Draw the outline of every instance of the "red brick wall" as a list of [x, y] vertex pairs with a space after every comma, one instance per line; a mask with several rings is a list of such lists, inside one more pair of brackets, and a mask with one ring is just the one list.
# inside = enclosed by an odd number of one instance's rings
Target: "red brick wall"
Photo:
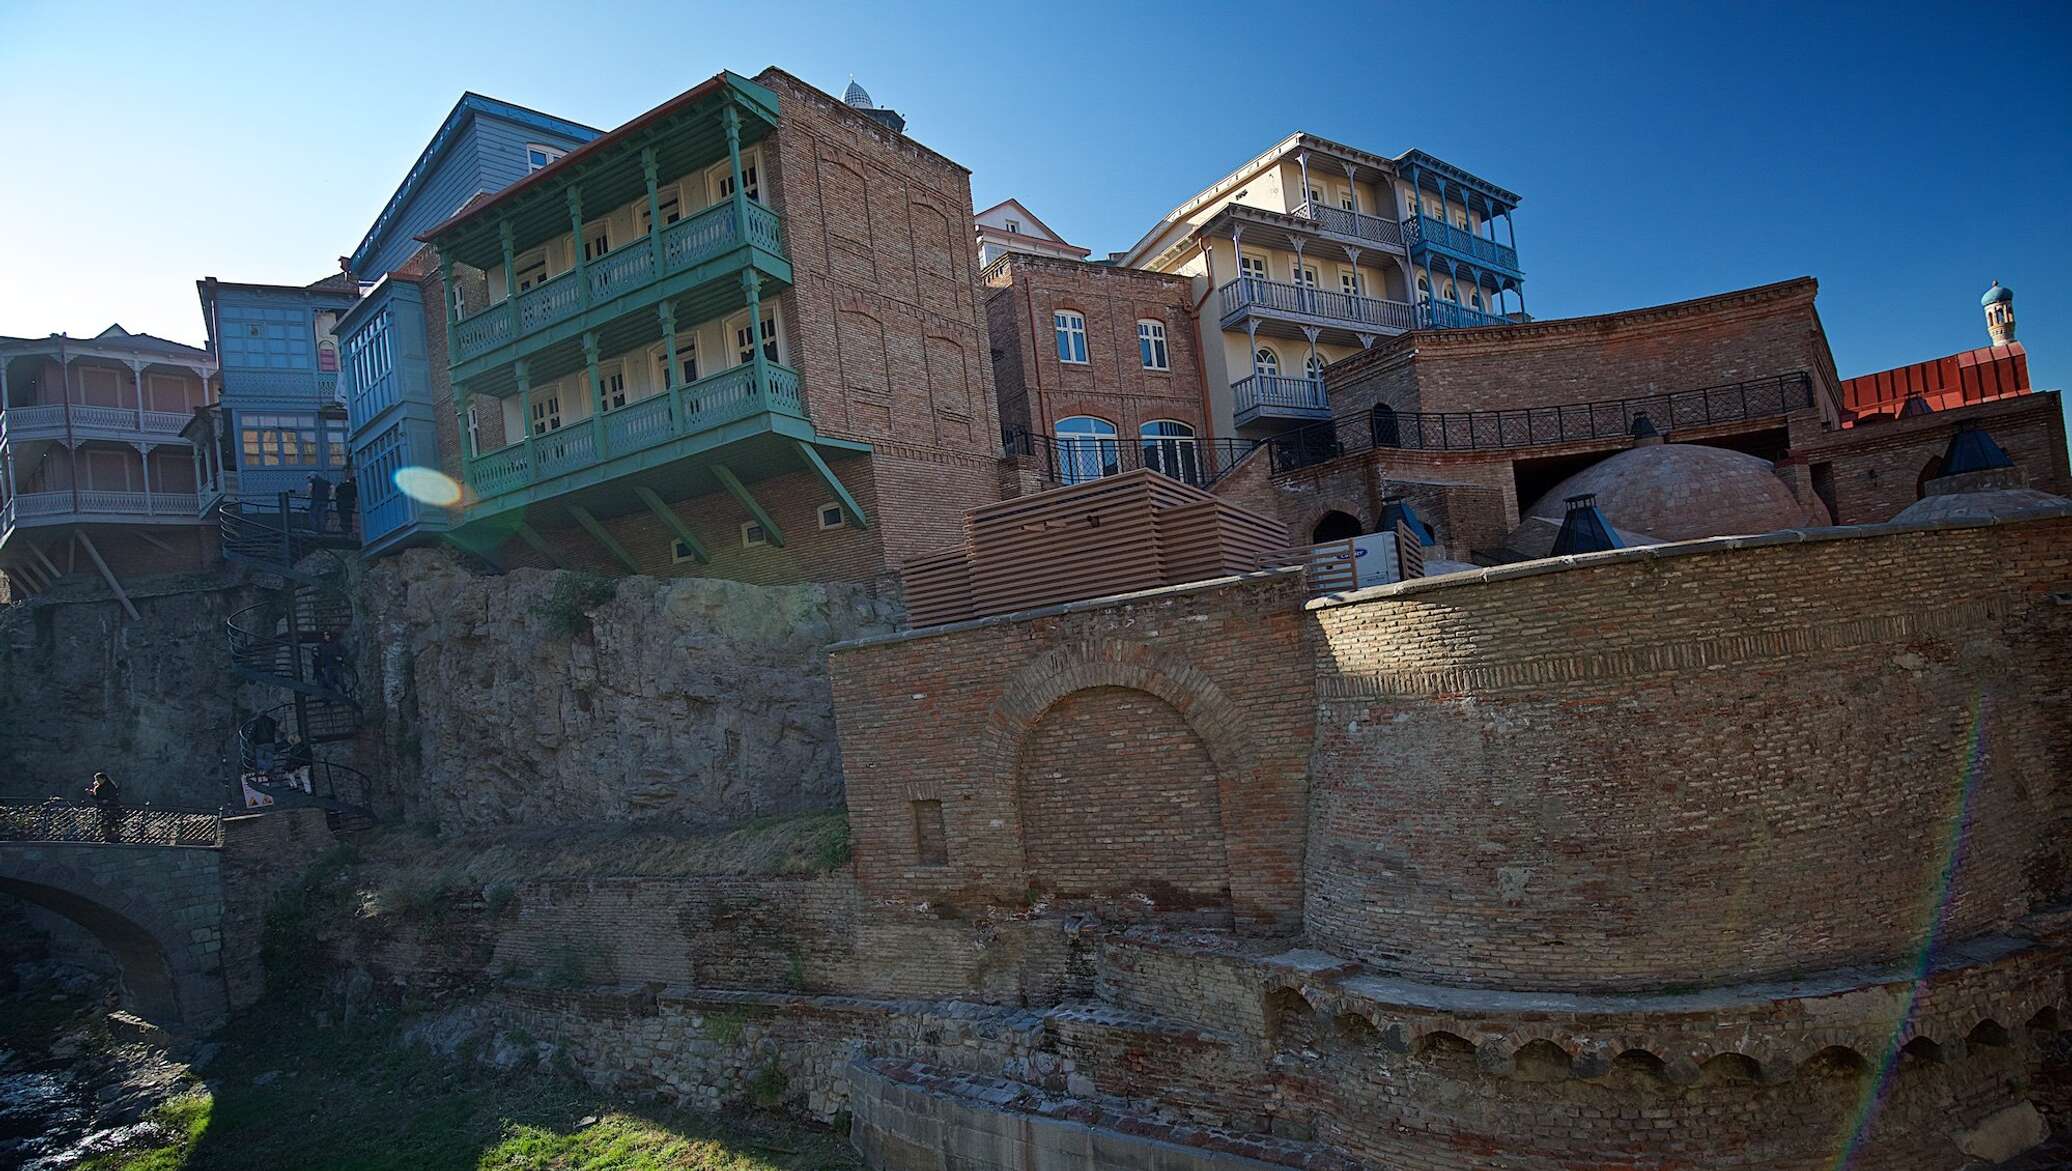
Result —
[[1028, 886], [1032, 891], [1069, 900], [1148, 891], [1161, 906], [1227, 906], [1229, 894], [1215, 765], [1182, 716], [1163, 700], [1146, 692], [1101, 686], [1069, 695], [1045, 712], [1024, 739], [1019, 785]]
[[984, 317], [976, 284], [976, 246], [968, 170], [774, 68], [756, 79], [779, 94], [782, 120], [765, 148], [775, 208], [783, 217], [795, 282], [781, 297], [809, 416], [822, 434], [880, 445], [887, 454], [873, 459], [886, 570], [908, 557], [949, 543], [938, 535], [960, 524], [962, 511], [999, 499], [995, 469], [1000, 435]]
[[[1024, 906], [1041, 867], [1064, 858], [1061, 837], [1089, 824], [1085, 814], [1066, 807], [1096, 798], [1112, 813], [1098, 850], [1069, 858], [1073, 883], [1094, 889], [1116, 913], [1138, 913], [1146, 895], [1158, 909], [1195, 913], [1208, 877], [1173, 860], [1179, 842], [1208, 851], [1204, 796], [1186, 783], [1204, 753], [1212, 764], [1232, 910], [1241, 924], [1290, 924], [1298, 913], [1305, 770], [1314, 708], [1297, 578], [1286, 574], [1205, 588], [1181, 587], [1114, 602], [1093, 602], [838, 647], [830, 659], [859, 882], [872, 897], [1000, 906]], [[912, 802], [941, 800], [948, 833], [948, 866], [921, 866], [917, 858]], [[1141, 889], [1147, 842], [1157, 842], [1183, 890]], [[1129, 737], [1146, 730], [1167, 750], [1167, 763], [1148, 769]], [[1103, 720], [1113, 739], [1091, 739]]]
[[2064, 423], [2057, 391], [1959, 408], [1913, 419], [1887, 421], [1810, 435], [1794, 442], [1793, 453], [1810, 468], [1824, 463], [1831, 467], [1837, 524], [1877, 523], [1891, 518], [1920, 497], [1920, 476], [1931, 460], [1939, 460], [1960, 423], [1973, 423], [1985, 429], [2028, 476], [2029, 487], [2059, 495], [2072, 495], [2072, 472], [2068, 472]]
[[[2072, 634], [2072, 610], [2049, 600], [2072, 579], [2072, 521], [2056, 520], [1962, 530], [1899, 532], [1663, 557], [1634, 550], [1571, 569], [1407, 590], [1366, 603], [1321, 608], [1320, 738], [1314, 760], [1306, 926], [1324, 946], [1420, 977], [1502, 988], [1621, 988], [1713, 982], [1902, 957], [1916, 949], [1926, 908], [1939, 907], [1947, 939], [2004, 930], [2033, 904], [2065, 897], [2069, 833], [2063, 777], [2072, 774], [2072, 718], [2039, 698], [2072, 684], [2060, 648]], [[1964, 843], [1948, 896], [1937, 898], [1946, 847]], [[1987, 753], [1972, 786], [1974, 744]]]
[[[1197, 339], [1190, 317], [1192, 299], [1188, 280], [1137, 270], [1009, 253], [983, 273], [992, 341], [996, 384], [1001, 388], [1002, 417], [1041, 435], [1053, 434], [1057, 419], [1088, 414], [1113, 422], [1125, 442], [1136, 435], [1141, 424], [1155, 419], [1188, 423], [1198, 436], [1208, 436]], [[1058, 360], [1052, 314], [1061, 309], [1076, 310], [1086, 317], [1088, 362], [1082, 365]], [[1137, 330], [1140, 319], [1164, 323], [1168, 346], [1168, 371], [1154, 371], [1143, 368]]]
[[1366, 411], [1379, 400], [1401, 411], [1503, 410], [1597, 401], [1697, 389], [1802, 370], [1813, 372], [1817, 391], [1830, 395], [1839, 384], [1814, 305], [1815, 282], [1807, 278], [1680, 303], [1600, 316], [1467, 331], [1427, 331], [1406, 336], [1331, 366], [1325, 375], [1336, 413]]

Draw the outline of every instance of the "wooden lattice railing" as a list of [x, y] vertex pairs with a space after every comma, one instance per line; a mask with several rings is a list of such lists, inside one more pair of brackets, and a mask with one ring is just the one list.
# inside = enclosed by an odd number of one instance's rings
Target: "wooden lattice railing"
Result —
[[221, 812], [144, 806], [119, 806], [109, 810], [96, 805], [53, 798], [40, 803], [0, 801], [0, 842], [65, 842], [171, 846], [220, 847], [222, 840], [222, 817]]

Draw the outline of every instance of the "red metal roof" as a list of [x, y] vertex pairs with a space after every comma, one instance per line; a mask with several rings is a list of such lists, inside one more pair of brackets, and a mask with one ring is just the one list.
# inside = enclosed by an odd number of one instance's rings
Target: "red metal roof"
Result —
[[1844, 409], [1856, 415], [1896, 415], [1908, 397], [1918, 394], [1936, 411], [2031, 392], [2025, 348], [2013, 341], [2005, 346], [1986, 347], [1843, 380], [1841, 394]]

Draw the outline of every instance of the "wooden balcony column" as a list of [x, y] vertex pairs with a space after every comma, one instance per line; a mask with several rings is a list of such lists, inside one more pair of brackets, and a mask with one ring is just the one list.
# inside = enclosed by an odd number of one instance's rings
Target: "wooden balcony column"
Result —
[[665, 381], [670, 400], [670, 417], [680, 433], [688, 433], [688, 421], [683, 411], [682, 395], [684, 379], [680, 364], [675, 313], [671, 303], [665, 299], [657, 308], [665, 346]]
[[596, 459], [600, 462], [609, 457], [609, 443], [604, 422], [605, 412], [600, 373], [599, 340], [594, 331], [586, 331], [581, 338], [591, 405], [591, 425]]
[[756, 392], [767, 409], [771, 389], [760, 310], [760, 291], [761, 277], [752, 266], [742, 269], [741, 282], [746, 302]]
[[[1300, 151], [1296, 157], [1301, 179], [1301, 203], [1307, 203], [1312, 202], [1311, 195], [1312, 191], [1307, 164], [1308, 156], [1307, 151]], [[1311, 209], [1311, 218], [1315, 218], [1314, 209]]]
[[133, 391], [136, 404], [138, 429], [142, 430], [144, 426], [145, 396], [144, 391], [144, 367], [148, 364], [133, 360], [127, 363], [132, 373]]
[[[513, 230], [507, 218], [499, 220], [498, 231], [503, 265], [505, 270], [505, 286], [507, 311], [514, 313], [518, 294], [515, 266], [515, 250]], [[514, 315], [512, 325], [515, 338], [517, 323]]]
[[[645, 184], [648, 215], [648, 246], [650, 254], [650, 272], [658, 277], [663, 273], [662, 232], [663, 225], [660, 216], [657, 156], [653, 145], [642, 147], [641, 160]], [[683, 208], [683, 196], [679, 195], [679, 209]]]
[[587, 244], [585, 239], [581, 192], [580, 187], [572, 184], [568, 190], [566, 198], [571, 221], [571, 231], [574, 242], [573, 257], [580, 304], [587, 309], [591, 299], [590, 284], [587, 279]]
[[[531, 386], [529, 361], [521, 359], [513, 363], [515, 380], [518, 390], [521, 437], [519, 441], [525, 449], [525, 460], [529, 476], [534, 467], [532, 450], [533, 438], [533, 429], [531, 421]], [[505, 436], [505, 446], [509, 445], [510, 437]]]
[[1352, 206], [1348, 209], [1356, 215], [1361, 214], [1358, 195], [1356, 178], [1357, 168], [1352, 162], [1343, 161], [1342, 165], [1348, 181], [1347, 194]]
[[737, 240], [746, 245], [750, 240], [744, 171], [741, 156], [741, 130], [738, 110], [731, 96], [722, 110], [722, 118], [727, 144], [729, 164], [733, 190], [732, 194]]
[[[442, 282], [442, 293], [445, 304], [444, 313], [448, 362], [452, 361], [457, 348], [458, 302], [454, 277], [454, 262], [450, 257], [441, 253], [440, 266]], [[460, 402], [459, 389], [456, 385], [456, 402]]]

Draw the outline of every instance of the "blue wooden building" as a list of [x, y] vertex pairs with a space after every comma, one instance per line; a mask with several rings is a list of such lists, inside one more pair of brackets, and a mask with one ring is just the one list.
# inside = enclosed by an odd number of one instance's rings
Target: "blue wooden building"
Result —
[[226, 282], [210, 276], [197, 282], [209, 344], [219, 361], [221, 392], [219, 405], [225, 452], [236, 495], [247, 500], [268, 498], [284, 490], [306, 489], [311, 473], [339, 482], [347, 464], [347, 421], [339, 390], [340, 351], [336, 323], [359, 299], [357, 284], [343, 273], [303, 286]]
[[[435, 409], [435, 400], [446, 399], [444, 355], [430, 352], [435, 338], [443, 344], [444, 316], [435, 269], [411, 264], [425, 246], [415, 238], [482, 195], [497, 192], [599, 135], [596, 129], [469, 92], [459, 99], [347, 261], [366, 294], [339, 321], [344, 400], [349, 419], [349, 448], [359, 481], [365, 551], [378, 554], [439, 535], [454, 522], [449, 510], [437, 503], [437, 429], [440, 416], [452, 426], [451, 408]], [[408, 485], [416, 475], [415, 495], [398, 488], [398, 472]]]

